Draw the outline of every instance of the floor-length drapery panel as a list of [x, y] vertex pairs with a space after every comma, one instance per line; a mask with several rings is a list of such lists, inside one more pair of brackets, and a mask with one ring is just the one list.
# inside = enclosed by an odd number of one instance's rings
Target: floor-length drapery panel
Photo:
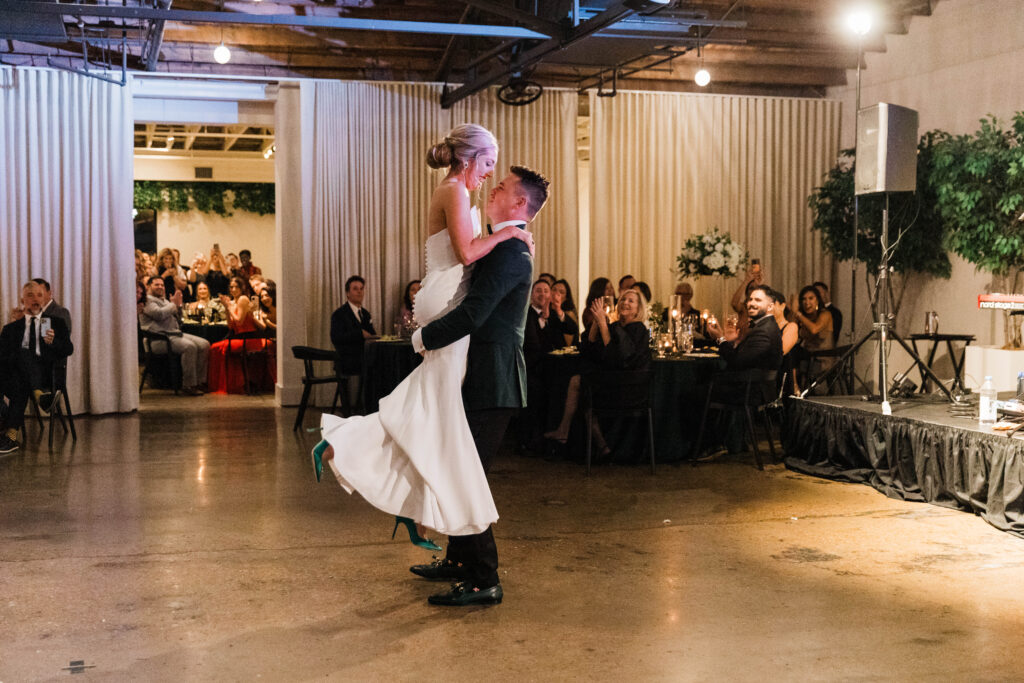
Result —
[[51, 282], [54, 298], [71, 311], [75, 353], [69, 361], [68, 386], [74, 412], [101, 413], [132, 410], [138, 407], [132, 217], [132, 115], [130, 89], [63, 71], [26, 68], [0, 68], [0, 194], [0, 296], [5, 323], [9, 309], [19, 299], [22, 282], [40, 276]]
[[315, 85], [312, 239], [308, 293], [307, 337], [312, 344], [328, 345], [329, 314], [344, 300], [344, 281], [354, 273], [367, 278], [367, 308], [376, 316], [378, 333], [389, 333], [406, 283], [424, 275], [423, 248], [428, 207], [432, 192], [444, 175], [425, 166], [426, 151], [458, 123], [475, 122], [492, 129], [500, 143], [499, 174], [474, 195], [473, 202], [483, 208], [487, 192], [512, 164], [527, 165], [545, 173], [553, 181], [552, 198], [535, 222], [539, 269], [574, 274], [576, 267], [577, 210], [575, 146], [576, 94], [568, 91], [549, 91], [535, 104], [517, 108], [499, 104], [491, 90], [462, 102], [450, 111], [439, 108], [440, 85], [426, 84], [317, 81]]
[[[590, 213], [591, 277], [607, 276], [616, 279], [627, 272], [650, 283], [656, 299], [666, 303], [676, 281], [675, 260], [687, 238], [715, 227], [729, 233], [765, 265], [769, 283], [788, 295], [801, 286], [831, 273], [831, 262], [810, 226], [812, 219], [805, 200], [837, 157], [840, 112], [836, 102], [822, 100], [659, 93], [621, 92], [614, 98], [591, 97], [591, 164]], [[705, 277], [695, 283], [695, 303], [722, 312], [739, 281]]]

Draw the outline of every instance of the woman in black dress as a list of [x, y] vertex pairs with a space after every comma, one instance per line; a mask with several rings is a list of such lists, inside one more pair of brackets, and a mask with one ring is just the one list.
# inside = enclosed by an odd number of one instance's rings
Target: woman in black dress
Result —
[[[651, 363], [650, 332], [646, 325], [647, 315], [647, 302], [638, 290], [627, 290], [620, 297], [617, 307], [618, 320], [609, 324], [602, 299], [594, 299], [588, 309], [593, 322], [583, 340], [581, 349], [585, 370], [628, 370], [643, 371], [648, 369]], [[579, 404], [581, 376], [577, 375], [570, 379], [565, 409], [559, 427], [543, 436], [560, 443], [566, 443], [571, 423]], [[606, 456], [609, 450], [595, 421], [593, 438], [600, 453]]]

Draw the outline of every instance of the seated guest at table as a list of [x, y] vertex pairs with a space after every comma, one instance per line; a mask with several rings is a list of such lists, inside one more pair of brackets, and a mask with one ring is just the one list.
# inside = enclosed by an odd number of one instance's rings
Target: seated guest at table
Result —
[[774, 306], [774, 317], [780, 330], [783, 358], [780, 372], [782, 376], [782, 380], [780, 384], [795, 388], [795, 375], [794, 356], [791, 352], [799, 341], [798, 327], [793, 312], [788, 309], [784, 295], [777, 290], [773, 290], [772, 295]]
[[588, 290], [587, 296], [585, 300], [585, 306], [582, 312], [582, 324], [585, 337], [593, 322], [593, 316], [590, 309], [595, 300], [601, 300], [606, 296], [614, 297], [615, 293], [614, 286], [608, 278], [603, 277], [599, 277], [592, 282]]
[[399, 332], [399, 336], [405, 337], [410, 336], [415, 326], [413, 310], [416, 295], [421, 287], [421, 281], [417, 279], [411, 281], [406, 285], [403, 296], [403, 300], [401, 308], [395, 319], [395, 323]]
[[[202, 395], [200, 384], [206, 381], [210, 346], [208, 341], [198, 336], [182, 333], [179, 322], [181, 309], [183, 302], [181, 290], [175, 291], [169, 299], [165, 296], [165, 282], [160, 276], [151, 276], [147, 283], [147, 296], [145, 305], [139, 318], [141, 329], [169, 334], [172, 353], [180, 356], [182, 370], [183, 392], [188, 395]], [[151, 350], [155, 353], [167, 353], [162, 341], [152, 341]]]
[[365, 295], [365, 279], [358, 275], [352, 275], [345, 283], [346, 302], [333, 312], [331, 318], [330, 337], [339, 357], [335, 365], [338, 374], [351, 377], [347, 383], [349, 406], [356, 407], [360, 393], [360, 376], [363, 369], [365, 340], [377, 338], [377, 333], [373, 325], [370, 313], [362, 306]]
[[195, 301], [197, 284], [206, 282], [206, 275], [209, 270], [209, 265], [206, 256], [201, 252], [195, 252], [186, 276], [188, 287], [191, 293], [191, 301]]
[[9, 323], [0, 330], [0, 403], [6, 397], [8, 404], [6, 414], [0, 423], [0, 455], [11, 453], [19, 448], [17, 439], [24, 422], [24, 415], [30, 395], [34, 393], [42, 409], [48, 412], [59, 398], [51, 385], [54, 364], [72, 353], [73, 347], [68, 330], [63, 319], [55, 316], [47, 317], [43, 312], [44, 288], [36, 282], [30, 280], [22, 287], [21, 308], [24, 313], [21, 318]]
[[731, 300], [731, 307], [738, 317], [737, 327], [741, 336], [745, 333], [748, 323], [747, 303], [751, 292], [753, 288], [764, 284], [765, 274], [762, 264], [751, 263], [748, 267], [745, 278], [736, 289]]
[[645, 301], [650, 302], [652, 293], [650, 287], [646, 282], [637, 280], [633, 285], [631, 289], [634, 289], [640, 292], [644, 297]]
[[191, 297], [187, 290], [187, 275], [176, 260], [174, 250], [165, 247], [159, 254], [157, 267], [160, 276], [164, 281], [164, 289], [168, 297], [172, 296], [176, 291], [182, 291], [183, 301], [189, 301]]
[[746, 335], [741, 338], [738, 327], [728, 326], [724, 331], [716, 320], [707, 324], [708, 333], [716, 338], [720, 356], [726, 362], [727, 370], [742, 370], [751, 369], [778, 370], [782, 361], [782, 335], [775, 317], [775, 308], [773, 292], [767, 285], [754, 285], [748, 298], [746, 307], [747, 317], [750, 322]]
[[136, 294], [137, 312], [137, 316], [142, 314], [146, 301], [146, 288], [142, 282], [136, 281]]
[[[640, 371], [648, 369], [651, 363], [650, 332], [645, 323], [648, 313], [647, 302], [638, 290], [626, 290], [620, 298], [616, 310], [619, 318], [610, 324], [601, 299], [594, 299], [590, 308], [595, 321], [582, 341], [581, 350], [585, 370], [633, 370]], [[576, 375], [570, 379], [564, 411], [559, 425], [555, 430], [545, 433], [544, 437], [560, 443], [566, 443], [571, 423], [578, 407], [581, 382], [581, 375]], [[608, 455], [609, 449], [595, 419], [593, 439], [598, 451], [603, 455]]]
[[546, 280], [538, 279], [533, 285], [525, 324], [523, 349], [527, 378], [527, 405], [520, 413], [519, 434], [521, 446], [528, 450], [537, 450], [541, 442], [541, 434], [544, 430], [544, 417], [547, 413], [546, 408], [547, 385], [542, 368], [543, 359], [549, 352], [564, 347], [563, 325], [566, 318], [564, 312], [553, 310], [551, 304], [551, 288]]
[[276, 289], [265, 284], [259, 295], [259, 309], [256, 311], [255, 320], [257, 327], [263, 330], [276, 330], [277, 325], [276, 310]]
[[239, 271], [241, 276], [248, 281], [255, 275], [262, 275], [262, 270], [251, 262], [251, 252], [247, 249], [243, 249], [237, 254], [240, 261]]
[[557, 279], [553, 274], [549, 273], [542, 273], [538, 276], [538, 280], [543, 280], [549, 284], [549, 286], [553, 286]]
[[[236, 339], [230, 337], [211, 345], [208, 378], [209, 391], [216, 393], [241, 394], [246, 392], [246, 373], [251, 385], [267, 390], [273, 385], [272, 367], [266, 354], [260, 354], [270, 344], [269, 340], [260, 338]], [[219, 297], [227, 313], [228, 325], [232, 335], [259, 331], [254, 315], [256, 303], [244, 294], [245, 279], [233, 276], [229, 285], [229, 295]], [[248, 358], [243, 371], [241, 353], [259, 354]]]
[[833, 324], [833, 342], [838, 343], [843, 323], [843, 315], [839, 309], [835, 307], [830, 298], [830, 293], [828, 285], [821, 281], [817, 281], [812, 284], [818, 292], [823, 302], [825, 310], [829, 312], [832, 318]]
[[196, 287], [196, 300], [186, 305], [186, 310], [190, 318], [202, 322], [215, 323], [226, 319], [226, 311], [224, 305], [220, 300], [212, 298], [209, 286], [204, 282], [199, 282]]
[[233, 253], [228, 253], [225, 258], [226, 264], [230, 272], [230, 277], [242, 277], [240, 269], [241, 263], [238, 256]]
[[818, 351], [826, 351], [835, 348], [832, 315], [826, 308], [819, 292], [813, 285], [807, 285], [799, 293], [799, 307], [794, 312], [798, 324], [799, 344], [794, 350], [793, 363], [797, 370], [794, 391], [799, 393], [800, 387], [808, 377], [832, 366], [836, 359], [828, 357], [818, 359], [813, 364], [811, 354]]
[[630, 289], [632, 289], [636, 281], [634, 276], [627, 274], [620, 278], [618, 285], [619, 290], [618, 295], [620, 298], [624, 292]]
[[579, 346], [579, 322], [570, 284], [564, 279], [559, 279], [552, 286], [552, 307], [566, 315], [563, 321], [563, 330], [566, 346]]
[[67, 308], [63, 307], [53, 299], [50, 283], [42, 278], [33, 278], [33, 282], [39, 284], [43, 289], [43, 298], [42, 315], [45, 317], [59, 317], [64, 321], [70, 336], [72, 329], [72, 322], [70, 313]]
[[[705, 325], [707, 321], [701, 317], [701, 310], [695, 307], [692, 300], [694, 295], [693, 286], [687, 282], [680, 282], [675, 287], [674, 294], [680, 296], [682, 300], [682, 307], [680, 311], [679, 319], [684, 321], [687, 319], [694, 324], [694, 331], [698, 334], [704, 336], [706, 333]], [[668, 323], [671, 313], [670, 307], [664, 310], [662, 314], [662, 319], [664, 323]]]
[[201, 269], [204, 280], [209, 287], [211, 297], [215, 299], [228, 292], [228, 287], [232, 273], [225, 258], [220, 250], [219, 244], [215, 244], [211, 250], [209, 258]]

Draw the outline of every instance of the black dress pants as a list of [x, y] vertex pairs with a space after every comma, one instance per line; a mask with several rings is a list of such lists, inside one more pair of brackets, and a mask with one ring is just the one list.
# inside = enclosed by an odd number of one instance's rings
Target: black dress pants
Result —
[[[459, 536], [450, 536], [446, 556], [450, 562], [459, 563], [465, 568], [469, 582], [477, 588], [487, 588], [499, 584], [497, 550], [491, 526], [483, 532], [478, 534]], [[485, 472], [489, 470], [490, 465], [500, 446], [511, 418], [516, 410], [509, 408], [496, 408], [483, 410], [467, 410], [467, 418], [474, 441]]]
[[42, 358], [35, 356], [24, 350], [20, 350], [16, 360], [10, 361], [6, 364], [2, 386], [0, 388], [9, 401], [7, 413], [2, 426], [4, 430], [11, 429], [20, 429], [24, 423], [24, 416], [31, 390], [38, 388], [43, 388], [49, 383], [48, 366]]

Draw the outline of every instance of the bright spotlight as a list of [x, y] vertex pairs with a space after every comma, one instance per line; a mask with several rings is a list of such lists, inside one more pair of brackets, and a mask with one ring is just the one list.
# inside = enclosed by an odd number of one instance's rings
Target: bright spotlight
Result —
[[222, 43], [213, 51], [214, 60], [220, 64], [224, 64], [228, 63], [231, 57], [231, 51]]
[[711, 75], [707, 70], [702, 68], [695, 74], [694, 79], [695, 82], [698, 86], [703, 87], [707, 86], [711, 80]]
[[847, 13], [845, 20], [846, 25], [849, 30], [856, 35], [863, 37], [871, 31], [873, 23], [873, 13], [871, 9], [867, 7], [859, 7], [853, 9]]

